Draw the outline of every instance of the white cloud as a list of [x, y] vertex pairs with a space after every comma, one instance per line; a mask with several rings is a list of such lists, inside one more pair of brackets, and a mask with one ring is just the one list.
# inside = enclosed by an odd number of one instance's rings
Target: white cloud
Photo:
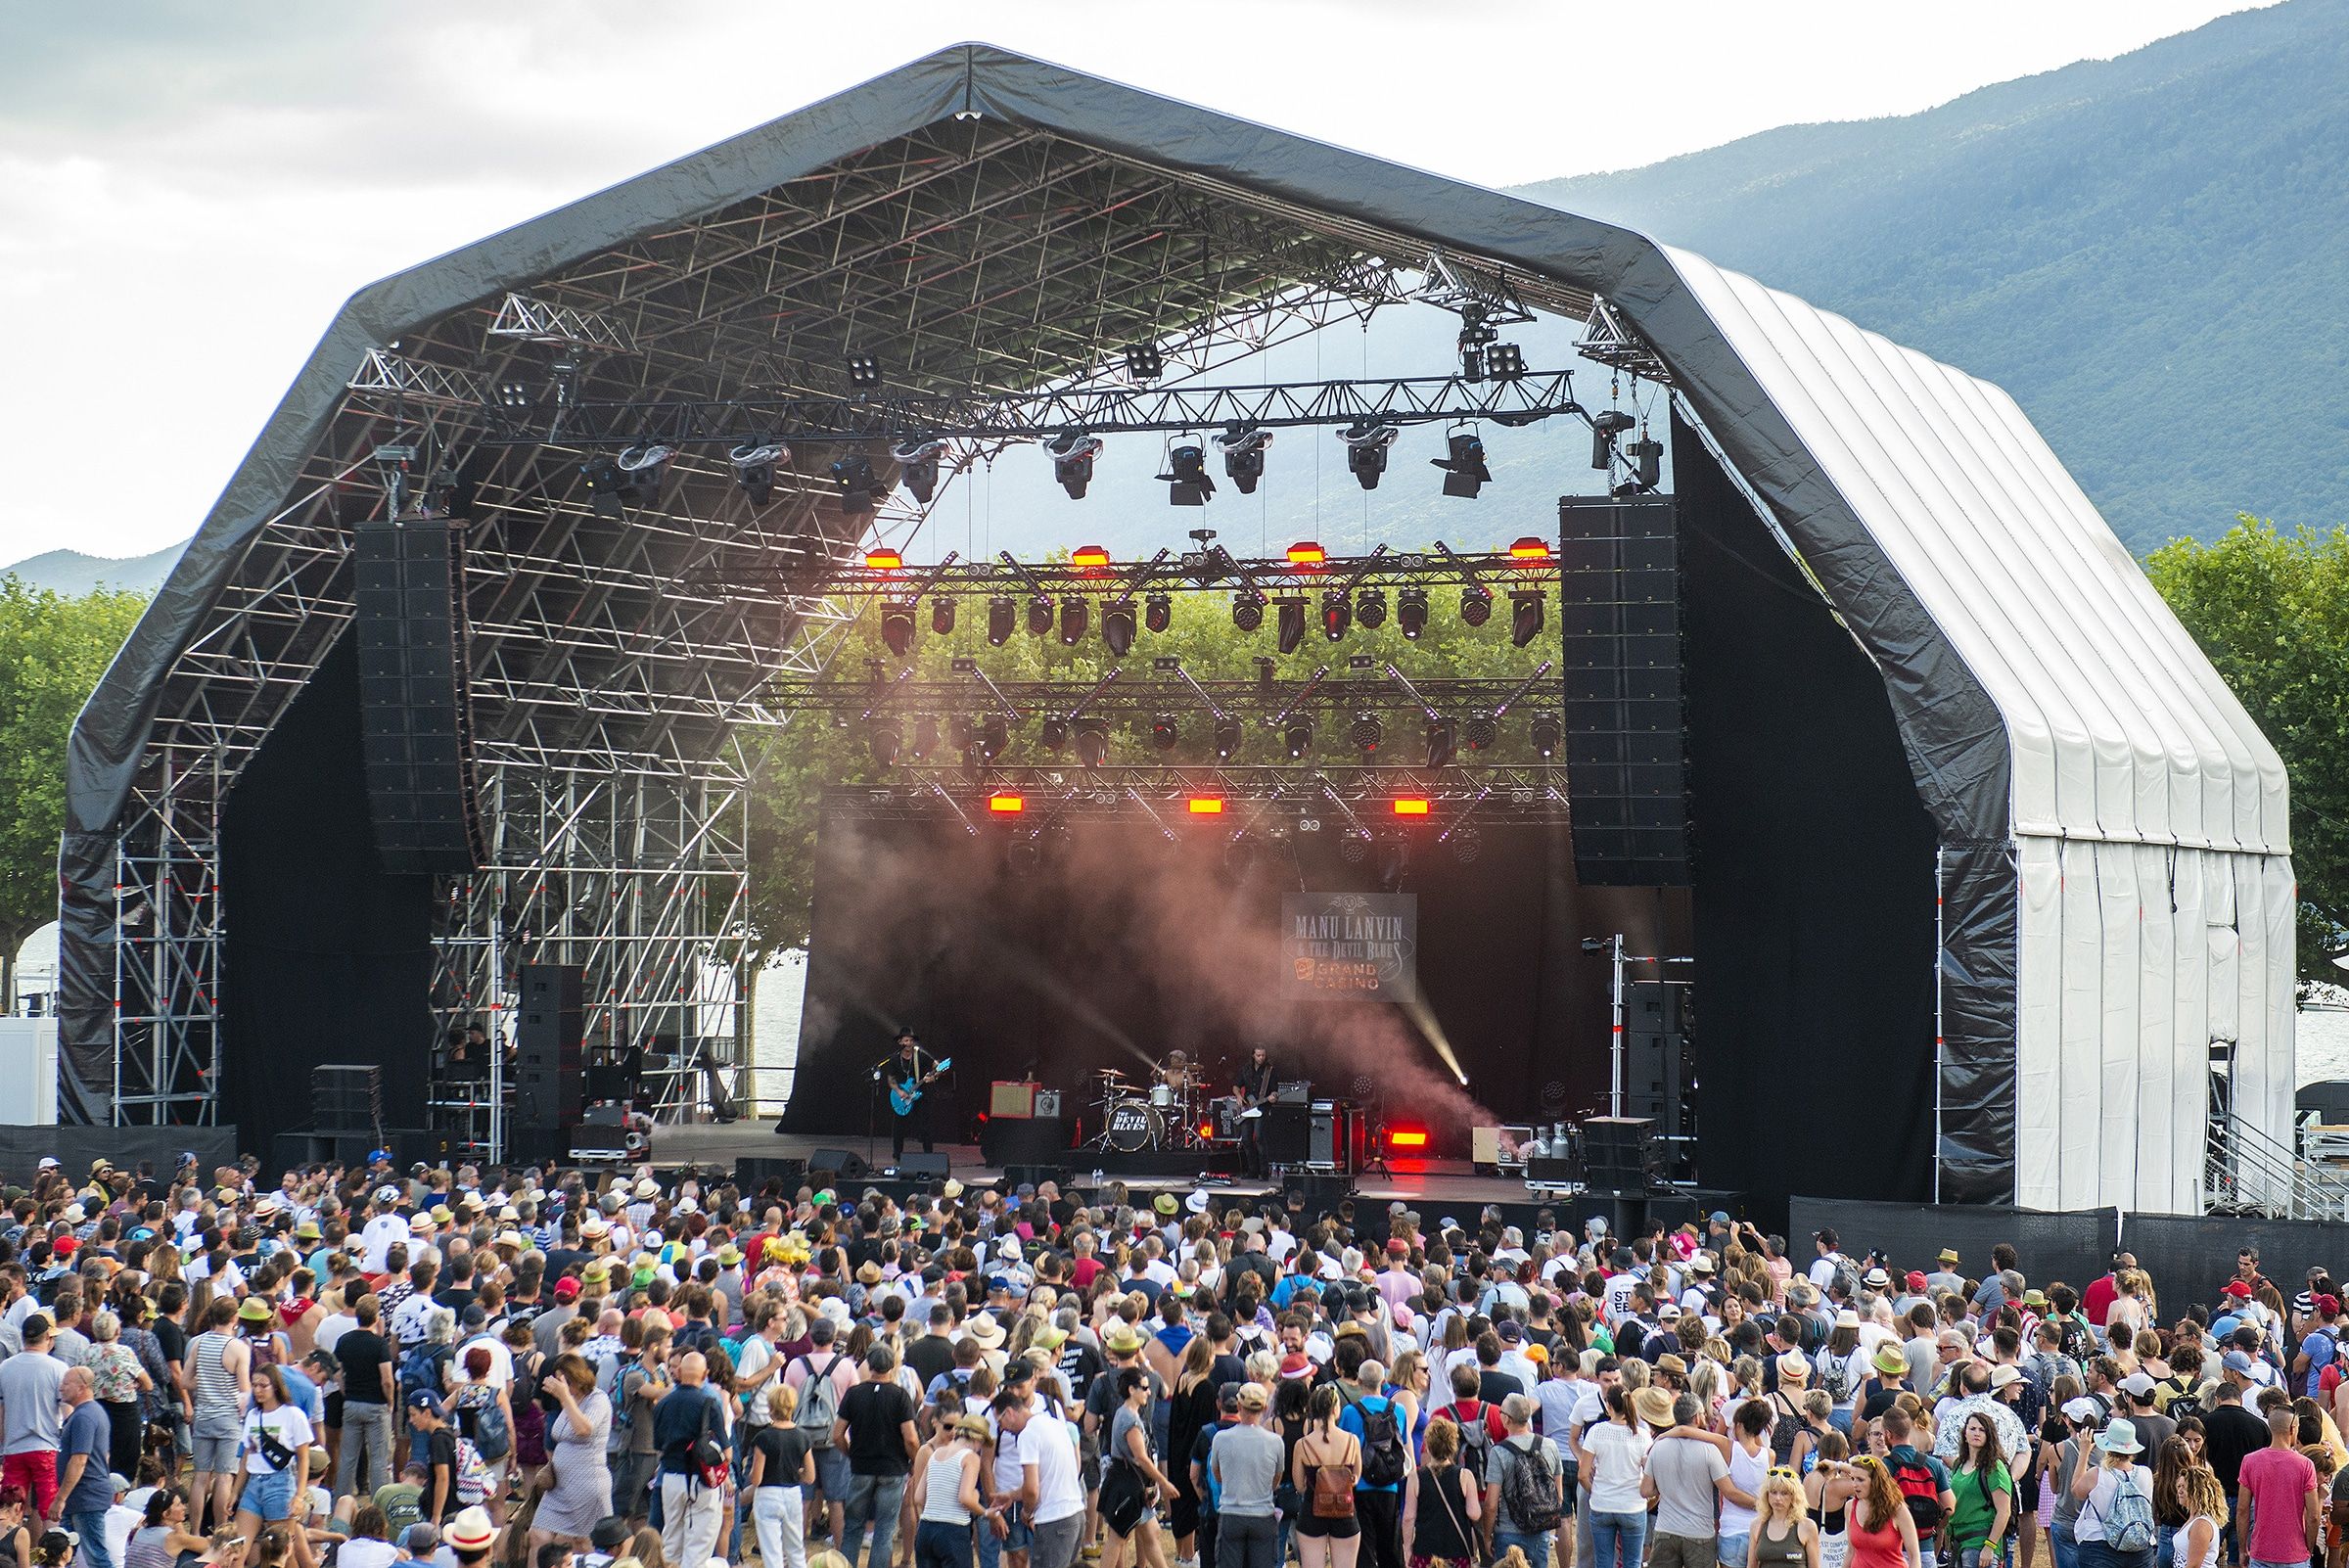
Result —
[[2210, 0], [1996, 0], [1889, 7], [1876, 0], [1819, 0], [1773, 6], [1695, 0], [1604, 8], [1533, 0], [1204, 0], [1183, 8], [915, 0], [881, 9], [746, 3], [661, 7], [608, 0], [489, 7], [437, 0], [385, 9], [155, 1], [100, 7], [11, 7], [0, 18], [0, 49], [13, 64], [0, 116], [0, 420], [11, 448], [64, 459], [15, 466], [0, 520], [0, 562], [57, 547], [135, 555], [184, 536], [201, 518], [340, 301], [362, 284], [759, 122], [947, 43], [978, 36], [1220, 109], [1462, 177], [1501, 183], [1642, 163], [1784, 122], [1909, 112], [1988, 82], [2132, 48], [2229, 9]]

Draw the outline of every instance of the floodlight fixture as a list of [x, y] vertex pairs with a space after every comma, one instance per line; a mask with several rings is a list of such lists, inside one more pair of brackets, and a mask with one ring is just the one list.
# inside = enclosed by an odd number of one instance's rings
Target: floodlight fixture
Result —
[[1075, 748], [1082, 765], [1090, 768], [1100, 767], [1106, 761], [1110, 737], [1109, 720], [1097, 715], [1086, 715], [1077, 720], [1074, 734]]
[[901, 734], [895, 719], [885, 717], [874, 721], [867, 727], [866, 740], [871, 758], [876, 766], [883, 769], [891, 767], [897, 759], [901, 743]]
[[1044, 438], [1042, 444], [1052, 459], [1055, 480], [1072, 499], [1082, 499], [1093, 477], [1096, 457], [1104, 445], [1099, 438], [1081, 432], [1069, 432]]
[[1163, 351], [1157, 343], [1144, 341], [1125, 345], [1122, 351], [1128, 378], [1138, 382], [1153, 382], [1165, 373], [1165, 359]]
[[1206, 470], [1204, 448], [1192, 440], [1172, 445], [1168, 451], [1168, 470], [1156, 477], [1170, 485], [1169, 498], [1171, 506], [1199, 507], [1214, 495], [1216, 486]]
[[1365, 710], [1356, 714], [1349, 730], [1349, 740], [1367, 760], [1384, 742], [1383, 720], [1377, 713]]
[[1426, 748], [1426, 766], [1431, 769], [1440, 769], [1451, 764], [1453, 760], [1456, 748], [1455, 727], [1451, 718], [1430, 718], [1425, 732]]
[[888, 487], [878, 477], [869, 459], [860, 452], [850, 452], [834, 460], [828, 470], [841, 494], [841, 508], [844, 513], [857, 515], [871, 512], [878, 498]]
[[1055, 715], [1044, 718], [1039, 727], [1038, 741], [1046, 750], [1057, 751], [1067, 743], [1070, 733], [1070, 722], [1066, 717]]
[[1213, 730], [1213, 744], [1219, 761], [1228, 761], [1240, 751], [1244, 738], [1244, 727], [1239, 717], [1228, 715], [1217, 717]]
[[1154, 593], [1147, 596], [1144, 603], [1144, 626], [1154, 634], [1165, 633], [1171, 625], [1172, 608], [1171, 596], [1165, 593]]
[[886, 646], [898, 658], [904, 658], [910, 653], [915, 631], [914, 606], [910, 601], [894, 599], [883, 602], [880, 617], [881, 636]]
[[588, 492], [592, 509], [598, 517], [619, 518], [630, 493], [627, 479], [616, 462], [607, 457], [597, 457], [581, 465], [582, 480]]
[[1497, 744], [1498, 736], [1498, 721], [1490, 714], [1471, 714], [1460, 730], [1466, 747], [1473, 752], [1485, 751]]
[[1054, 602], [1047, 595], [1037, 594], [1029, 601], [1026, 613], [1026, 628], [1031, 636], [1039, 637], [1049, 634], [1053, 626], [1055, 616]]
[[1493, 606], [1494, 595], [1490, 589], [1481, 583], [1471, 583], [1463, 589], [1460, 610], [1461, 621], [1470, 627], [1481, 627], [1489, 621]]
[[1172, 713], [1160, 713], [1152, 718], [1150, 740], [1153, 747], [1161, 751], [1171, 750], [1179, 742], [1180, 730], [1178, 717]]
[[881, 380], [881, 371], [877, 357], [867, 352], [851, 351], [844, 357], [849, 380], [853, 387], [863, 388], [878, 386]]
[[931, 619], [934, 634], [942, 636], [951, 635], [955, 627], [957, 608], [955, 599], [947, 596], [939, 596], [931, 599]]
[[1634, 464], [1635, 481], [1643, 490], [1652, 491], [1658, 488], [1661, 483], [1661, 462], [1664, 451], [1663, 442], [1643, 436], [1641, 439], [1626, 443], [1623, 447], [1624, 455]]
[[1593, 470], [1605, 471], [1610, 468], [1614, 457], [1617, 438], [1636, 427], [1637, 420], [1628, 411], [1610, 409], [1592, 416], [1591, 425], [1593, 444], [1590, 466]]
[[990, 599], [989, 606], [987, 639], [990, 646], [1001, 647], [1008, 641], [1016, 628], [1018, 606], [1010, 597], [997, 596]]
[[1546, 713], [1536, 715], [1530, 725], [1530, 741], [1537, 755], [1544, 761], [1553, 759], [1562, 741], [1562, 726], [1558, 715]]
[[1321, 615], [1322, 628], [1327, 639], [1333, 642], [1342, 641], [1350, 629], [1353, 617], [1352, 599], [1344, 588], [1332, 588], [1323, 591], [1321, 603]]
[[1286, 755], [1292, 761], [1302, 760], [1312, 749], [1313, 732], [1311, 717], [1299, 713], [1289, 717], [1284, 724], [1283, 733]]
[[1260, 591], [1253, 589], [1242, 589], [1234, 595], [1231, 612], [1233, 623], [1236, 629], [1245, 633], [1253, 633], [1261, 627], [1267, 598]]
[[1431, 464], [1446, 472], [1441, 492], [1447, 496], [1475, 499], [1483, 485], [1493, 481], [1485, 460], [1482, 438], [1474, 431], [1453, 431], [1447, 437], [1448, 456], [1441, 459], [1430, 459]]
[[1089, 602], [1080, 595], [1071, 595], [1062, 600], [1059, 612], [1059, 635], [1063, 645], [1074, 646], [1083, 638], [1089, 622]]

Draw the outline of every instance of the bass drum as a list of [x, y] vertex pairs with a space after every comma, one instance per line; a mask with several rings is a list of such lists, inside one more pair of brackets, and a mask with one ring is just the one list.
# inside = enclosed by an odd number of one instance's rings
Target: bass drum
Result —
[[1145, 1100], [1136, 1097], [1116, 1101], [1109, 1107], [1105, 1125], [1104, 1141], [1107, 1147], [1120, 1152], [1134, 1153], [1157, 1145], [1163, 1137], [1164, 1124], [1159, 1112]]

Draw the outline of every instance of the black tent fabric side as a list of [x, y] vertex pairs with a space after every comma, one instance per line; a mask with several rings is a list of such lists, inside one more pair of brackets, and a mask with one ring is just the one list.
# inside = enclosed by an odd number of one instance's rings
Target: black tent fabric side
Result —
[[381, 1064], [388, 1126], [422, 1127], [425, 1075], [413, 1068], [430, 1029], [432, 878], [385, 874], [374, 849], [362, 764], [355, 635], [345, 633], [245, 770], [224, 813], [221, 852], [223, 904], [230, 913], [224, 956], [224, 1010], [237, 1024], [220, 1084], [222, 1121], [237, 1124], [247, 1149], [267, 1149], [277, 1134], [311, 1125], [310, 1068], [323, 1063]]
[[1931, 1197], [1934, 1154], [1933, 954], [1934, 827], [1919, 804], [1879, 676], [1686, 426], [1675, 426], [1674, 459], [1679, 497], [1700, 1016], [1696, 1036], [1701, 1179], [1741, 1189], [1759, 1214], [1780, 1216], [1793, 1193], [1921, 1201]]

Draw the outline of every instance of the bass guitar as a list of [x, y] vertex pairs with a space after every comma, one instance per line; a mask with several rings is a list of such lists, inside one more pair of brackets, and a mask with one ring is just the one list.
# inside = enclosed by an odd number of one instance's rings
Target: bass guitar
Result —
[[948, 1057], [940, 1060], [934, 1067], [917, 1079], [909, 1082], [892, 1083], [889, 1093], [892, 1111], [899, 1117], [907, 1114], [923, 1095], [927, 1086], [952, 1066], [952, 1058]]

